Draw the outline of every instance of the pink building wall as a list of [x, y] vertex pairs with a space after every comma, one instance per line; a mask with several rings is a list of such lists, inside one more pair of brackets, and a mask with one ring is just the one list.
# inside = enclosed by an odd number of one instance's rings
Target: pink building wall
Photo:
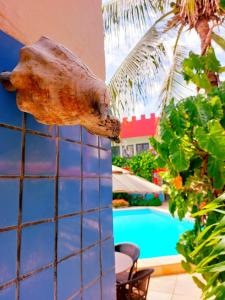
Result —
[[103, 24], [101, 12], [101, 0], [6, 0], [0, 0], [0, 29], [10, 35], [24, 44], [29, 44], [34, 42], [44, 35], [62, 44], [71, 50], [81, 58], [92, 70], [97, 76], [103, 79], [105, 78], [104, 45]]

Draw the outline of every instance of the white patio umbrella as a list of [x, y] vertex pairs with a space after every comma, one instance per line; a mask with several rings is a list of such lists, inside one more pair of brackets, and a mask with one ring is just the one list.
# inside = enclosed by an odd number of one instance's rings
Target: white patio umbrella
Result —
[[112, 184], [113, 192], [116, 193], [124, 193], [122, 192], [129, 193], [143, 194], [152, 193], [161, 193], [163, 189], [159, 186], [150, 182], [145, 179], [138, 176], [134, 175], [130, 172], [124, 169], [120, 168], [116, 166], [112, 166]]

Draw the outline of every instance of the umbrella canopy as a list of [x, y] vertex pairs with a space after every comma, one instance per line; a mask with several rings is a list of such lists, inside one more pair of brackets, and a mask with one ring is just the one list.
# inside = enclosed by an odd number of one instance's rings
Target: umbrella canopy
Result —
[[122, 192], [129, 193], [145, 194], [148, 193], [159, 193], [163, 192], [161, 187], [150, 182], [145, 179], [135, 175], [124, 169], [120, 168], [116, 166], [112, 166], [112, 172], [113, 192], [116, 193], [124, 193]]

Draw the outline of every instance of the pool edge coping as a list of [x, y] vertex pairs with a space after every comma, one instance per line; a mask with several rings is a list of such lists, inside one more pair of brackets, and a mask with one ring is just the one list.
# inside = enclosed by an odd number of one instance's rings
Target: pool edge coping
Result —
[[[167, 214], [174, 218], [178, 219], [179, 221], [179, 217], [177, 215], [173, 216], [171, 214], [168, 210], [161, 208], [160, 207], [162, 206], [135, 206], [131, 207], [117, 208], [112, 208], [113, 211], [118, 211], [129, 210], [146, 209], [153, 210]], [[195, 219], [191, 217], [191, 216], [187, 214], [183, 219], [183, 220], [192, 221]]]
[[186, 272], [183, 268], [181, 263], [183, 258], [182, 259], [182, 255], [178, 254], [179, 255], [164, 256], [152, 258], [147, 258], [139, 259], [138, 262], [138, 269], [150, 268], [154, 268], [155, 272], [154, 270], [153, 276], [159, 276], [172, 275], [186, 273]]

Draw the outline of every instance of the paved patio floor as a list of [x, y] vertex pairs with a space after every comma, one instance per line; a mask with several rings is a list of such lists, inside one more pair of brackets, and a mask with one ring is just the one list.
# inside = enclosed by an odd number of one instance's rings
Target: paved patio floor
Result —
[[187, 274], [180, 274], [178, 275], [173, 275], [157, 277], [152, 277], [150, 281], [148, 296], [147, 300], [201, 300], [201, 291], [194, 283], [191, 276]]

